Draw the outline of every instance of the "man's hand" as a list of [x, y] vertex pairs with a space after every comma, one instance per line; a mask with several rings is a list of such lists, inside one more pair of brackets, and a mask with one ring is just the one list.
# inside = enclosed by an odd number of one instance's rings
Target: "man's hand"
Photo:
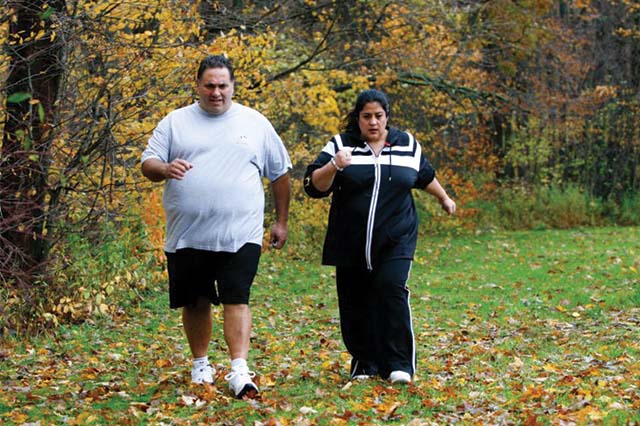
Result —
[[166, 179], [173, 179], [182, 180], [184, 177], [187, 171], [193, 168], [193, 164], [181, 159], [175, 159], [166, 165], [164, 173], [163, 173]]
[[148, 158], [142, 165], [142, 174], [153, 182], [159, 182], [168, 179], [175, 179], [179, 180], [183, 179], [187, 171], [194, 167], [192, 164], [182, 159], [176, 159], [169, 163], [167, 163], [156, 158]]
[[287, 226], [291, 188], [290, 179], [288, 173], [286, 173], [270, 183], [274, 197], [276, 217], [275, 221], [271, 228], [271, 232], [270, 243], [273, 248], [280, 249], [284, 246], [287, 238]]
[[287, 226], [278, 223], [274, 223], [271, 229], [271, 239], [270, 237], [271, 246], [276, 249], [281, 249], [284, 245], [286, 241], [287, 237]]

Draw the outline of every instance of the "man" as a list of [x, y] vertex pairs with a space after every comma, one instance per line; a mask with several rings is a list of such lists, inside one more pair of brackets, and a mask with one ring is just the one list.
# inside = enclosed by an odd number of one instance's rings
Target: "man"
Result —
[[165, 249], [168, 267], [171, 308], [181, 308], [184, 329], [193, 357], [192, 383], [212, 383], [215, 371], [208, 361], [207, 353], [212, 331], [211, 303], [223, 305], [224, 333], [231, 361], [231, 371], [225, 377], [233, 394], [239, 398], [256, 396], [258, 388], [251, 379], [256, 375], [248, 369], [247, 361], [250, 342], [251, 314], [248, 305], [251, 285], [257, 271], [263, 236], [264, 198], [262, 178], [266, 177], [270, 182], [275, 202], [276, 220], [271, 229], [271, 246], [281, 249], [286, 241], [290, 191], [289, 171], [291, 162], [283, 143], [268, 120], [257, 111], [232, 101], [234, 78], [232, 65], [226, 57], [211, 55], [202, 60], [197, 73], [196, 90], [199, 97], [198, 102], [171, 112], [156, 127], [142, 156], [142, 174], [154, 182], [165, 181], [163, 205], [167, 222]]

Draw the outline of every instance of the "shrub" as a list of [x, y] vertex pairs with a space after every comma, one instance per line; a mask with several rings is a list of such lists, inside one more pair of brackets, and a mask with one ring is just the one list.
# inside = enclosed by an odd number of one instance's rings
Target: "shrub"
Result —
[[[625, 224], [636, 224], [640, 223], [634, 210], [630, 207], [605, 207], [605, 203], [577, 186], [569, 185], [564, 187], [557, 185], [534, 187], [529, 187], [521, 185], [509, 185], [497, 188], [493, 195], [487, 199], [474, 202], [472, 206], [478, 209], [478, 214], [475, 220], [477, 226], [482, 228], [491, 227], [510, 230], [529, 229], [565, 229], [583, 226], [600, 226], [615, 220], [615, 216], [621, 216], [622, 210], [627, 211]], [[631, 199], [626, 205], [637, 206]], [[633, 213], [636, 217], [634, 222]]]
[[537, 213], [548, 227], [559, 229], [568, 229], [581, 226], [591, 226], [596, 225], [602, 222], [602, 211], [600, 207], [601, 203], [586, 192], [575, 186], [569, 186], [565, 188], [561, 188], [556, 186], [542, 188], [536, 197], [536, 209]]
[[100, 315], [117, 315], [122, 313], [122, 308], [137, 302], [161, 280], [157, 279], [164, 271], [158, 266], [148, 245], [145, 226], [133, 216], [129, 218], [121, 222], [111, 220], [102, 222], [94, 229], [80, 234], [66, 229], [65, 238], [55, 246], [51, 255], [51, 279], [38, 281], [28, 288], [3, 287], [0, 291], [0, 299], [5, 300], [0, 328], [5, 333], [28, 333], [64, 323], [82, 322]]
[[[629, 192], [623, 196], [618, 208], [614, 210], [615, 214], [613, 218], [616, 224], [626, 226], [636, 225], [640, 224], [640, 193], [633, 193]], [[615, 206], [617, 203], [611, 203]]]

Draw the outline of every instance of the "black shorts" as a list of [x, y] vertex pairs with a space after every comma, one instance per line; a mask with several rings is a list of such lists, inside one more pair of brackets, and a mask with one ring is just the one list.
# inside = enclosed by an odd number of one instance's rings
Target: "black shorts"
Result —
[[170, 308], [177, 308], [187, 306], [194, 306], [200, 296], [206, 297], [214, 304], [248, 304], [250, 295], [250, 288], [257, 272], [261, 249], [260, 245], [252, 243], [247, 243], [236, 252], [215, 252], [190, 248], [180, 249], [173, 253], [165, 252], [167, 259], [169, 282]]

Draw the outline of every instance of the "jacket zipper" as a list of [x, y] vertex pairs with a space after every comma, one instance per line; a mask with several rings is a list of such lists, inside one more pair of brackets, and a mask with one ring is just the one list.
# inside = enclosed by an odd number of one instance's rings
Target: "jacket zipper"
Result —
[[369, 210], [367, 225], [365, 252], [366, 264], [369, 271], [373, 269], [372, 265], [371, 252], [375, 219], [375, 213], [378, 199], [381, 177], [381, 168], [379, 162], [379, 156], [376, 156], [369, 146], [374, 158], [374, 182]]

